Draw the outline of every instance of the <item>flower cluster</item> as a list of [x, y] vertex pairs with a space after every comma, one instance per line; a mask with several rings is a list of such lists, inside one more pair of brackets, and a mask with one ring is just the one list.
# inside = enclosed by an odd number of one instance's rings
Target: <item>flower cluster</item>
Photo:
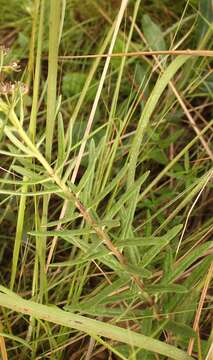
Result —
[[11, 95], [15, 93], [15, 92], [19, 92], [23, 95], [28, 93], [28, 89], [27, 85], [21, 82], [14, 82], [16, 83], [8, 82], [1, 82], [0, 85], [0, 94], [5, 95]]
[[7, 65], [1, 67], [3, 68], [1, 70], [6, 73], [9, 73], [14, 71], [17, 72], [21, 70], [21, 69], [18, 63], [17, 62], [13, 62]]
[[23, 95], [27, 93], [28, 89], [27, 85], [21, 82], [16, 82], [12, 83], [11, 81], [4, 81], [2, 75], [3, 74], [7, 73], [7, 74], [15, 71], [16, 72], [20, 71], [21, 69], [18, 63], [19, 62], [14, 61], [11, 63], [5, 65], [4, 62], [4, 57], [8, 54], [9, 50], [10, 49], [3, 45], [0, 45], [0, 55], [1, 59], [0, 76], [3, 79], [0, 83], [0, 94], [3, 95], [11, 95], [20, 93]]

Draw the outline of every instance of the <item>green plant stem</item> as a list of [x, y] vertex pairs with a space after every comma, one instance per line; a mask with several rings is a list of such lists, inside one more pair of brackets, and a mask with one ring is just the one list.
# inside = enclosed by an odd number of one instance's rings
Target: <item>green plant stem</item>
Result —
[[0, 293], [0, 305], [13, 310], [26, 314], [64, 326], [85, 332], [92, 336], [93, 333], [97, 335], [102, 336], [134, 346], [141, 348], [167, 356], [172, 359], [179, 360], [192, 360], [191, 356], [173, 346], [167, 344], [160, 341], [126, 329], [106, 323], [84, 317], [83, 316], [61, 310], [56, 307], [51, 307], [44, 305], [38, 304], [29, 300], [25, 300], [18, 296], [10, 293], [6, 294]]

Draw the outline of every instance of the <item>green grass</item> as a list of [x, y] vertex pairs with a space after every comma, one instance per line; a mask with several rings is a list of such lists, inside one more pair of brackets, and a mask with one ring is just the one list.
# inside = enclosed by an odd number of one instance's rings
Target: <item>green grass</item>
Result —
[[[0, 51], [0, 137], [1, 171], [0, 182], [0, 307], [0, 359], [126, 359], [133, 360], [172, 359], [181, 360], [188, 359], [211, 360], [213, 351], [212, 308], [213, 241], [212, 200], [213, 151], [211, 146], [213, 134], [212, 101], [213, 97], [212, 56], [213, 9], [211, 0], [169, 1], [112, 0], [108, 1], [87, 0], [80, 2], [74, 0], [0, 1], [1, 14], [0, 23], [1, 43], [9, 47], [9, 53], [2, 47]], [[178, 51], [188, 49], [198, 51], [182, 55]], [[20, 72], [13, 64], [20, 61]], [[149, 56], [141, 55], [144, 50]]]

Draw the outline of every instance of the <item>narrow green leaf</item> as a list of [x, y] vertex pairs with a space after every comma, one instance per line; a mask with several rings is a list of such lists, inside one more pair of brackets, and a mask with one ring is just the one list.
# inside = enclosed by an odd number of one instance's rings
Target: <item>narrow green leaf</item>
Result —
[[2, 336], [20, 344], [21, 344], [31, 350], [32, 350], [32, 348], [28, 343], [28, 342], [17, 336], [16, 336], [2, 332], [0, 332], [0, 336]]
[[183, 273], [186, 269], [198, 259], [209, 249], [213, 246], [213, 242], [212, 241], [208, 241], [208, 242], [203, 244], [199, 246], [195, 249], [190, 252], [181, 262], [180, 261], [174, 270], [173, 268], [173, 272], [168, 274], [165, 274], [165, 276], [163, 280], [163, 283], [168, 283], [173, 281], [178, 278], [179, 275]]
[[1, 293], [0, 296], [0, 305], [9, 309], [33, 316], [37, 318], [49, 321], [53, 323], [82, 331], [90, 334], [94, 334], [129, 344], [141, 348], [164, 355], [176, 360], [192, 360], [191, 356], [187, 355], [186, 353], [172, 345], [169, 345], [160, 341], [126, 329], [103, 322], [87, 318], [73, 313], [69, 313], [58, 308], [39, 304], [29, 300], [25, 300], [20, 297]]
[[127, 172], [128, 167], [126, 166], [124, 166], [119, 172], [110, 182], [100, 194], [97, 194], [92, 203], [91, 206], [92, 207], [96, 205], [108, 195], [121, 181], [124, 176]]
[[58, 168], [63, 164], [65, 157], [65, 140], [64, 127], [63, 118], [61, 113], [59, 113], [58, 116], [58, 149], [57, 164], [57, 168]]
[[166, 69], [162, 76], [160, 76], [153, 90], [150, 95], [139, 120], [135, 135], [132, 144], [130, 152], [129, 168], [128, 173], [128, 188], [134, 183], [135, 174], [137, 166], [137, 162], [141, 144], [142, 143], [145, 131], [150, 118], [153, 113], [158, 102], [162, 94], [169, 82], [176, 73], [181, 67], [189, 58], [188, 56], [180, 56], [175, 59]]
[[16, 136], [14, 136], [13, 132], [11, 130], [8, 126], [5, 126], [4, 131], [7, 136], [14, 145], [20, 150], [29, 156], [31, 156], [31, 157], [35, 156], [31, 150], [30, 150], [18, 140]]
[[119, 199], [112, 208], [108, 211], [107, 218], [113, 218], [118, 212], [126, 202], [128, 202], [130, 198], [134, 195], [134, 193], [138, 191], [147, 178], [149, 174], [149, 171], [148, 171], [142, 175], [132, 186], [132, 187], [127, 190]]
[[[143, 266], [147, 266], [153, 259], [158, 254], [159, 254], [165, 245], [166, 244], [164, 244], [160, 246], [158, 245], [153, 247], [145, 253], [145, 254], [142, 259], [141, 264]], [[182, 228], [182, 225], [177, 225], [172, 229], [167, 232], [167, 234], [163, 235], [167, 245], [178, 233], [179, 233]]]
[[196, 332], [190, 327], [184, 324], [180, 323], [170, 320], [165, 324], [165, 329], [166, 329], [173, 332], [173, 333], [178, 335], [182, 338], [184, 336], [188, 338], [195, 338], [196, 336]]
[[146, 269], [141, 265], [139, 264], [135, 266], [132, 264], [127, 264], [125, 267], [128, 273], [137, 275], [138, 276], [142, 278], [147, 278], [151, 277], [152, 274], [151, 271], [150, 271]]
[[155, 285], [147, 286], [147, 291], [150, 293], [156, 294], [161, 293], [186, 293], [188, 292], [187, 288], [181, 285], [177, 284], [163, 285], [165, 284], [159, 284]]

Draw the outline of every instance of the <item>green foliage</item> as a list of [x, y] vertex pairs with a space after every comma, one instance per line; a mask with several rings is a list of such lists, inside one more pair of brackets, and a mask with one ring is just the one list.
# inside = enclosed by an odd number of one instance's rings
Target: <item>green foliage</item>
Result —
[[[87, 75], [82, 73], [77, 72], [73, 72], [71, 73], [67, 73], [63, 76], [62, 89], [63, 93], [65, 97], [71, 97], [77, 95], [75, 94], [80, 94], [83, 88], [87, 78]], [[97, 90], [97, 86], [95, 81], [94, 80], [91, 84], [91, 88], [87, 91], [86, 98], [89, 102], [93, 99], [95, 94]]]
[[154, 22], [152, 20], [149, 15], [148, 16], [147, 14], [142, 17], [142, 28], [146, 39], [149, 46], [152, 50], [166, 50], [166, 44], [164, 39], [163, 34], [159, 26]]
[[[212, 298], [210, 290], [212, 275], [212, 253], [211, 180], [213, 175], [211, 142], [212, 136], [212, 88], [211, 57], [176, 55], [138, 56], [137, 52], [144, 50], [212, 49], [212, 1], [115, 1], [87, 0], [83, 2], [70, 0], [8, 1], [1, 0], [0, 34], [3, 42], [11, 48], [0, 46], [0, 152], [1, 156], [0, 179], [0, 305], [2, 310], [0, 320], [0, 359], [68, 359], [75, 353], [76, 359], [109, 358], [134, 360], [173, 359], [182, 360], [210, 358], [212, 338], [211, 325]], [[134, 52], [132, 56], [122, 56], [127, 52]], [[115, 56], [107, 57], [109, 49]], [[199, 314], [198, 327], [194, 320]]]

